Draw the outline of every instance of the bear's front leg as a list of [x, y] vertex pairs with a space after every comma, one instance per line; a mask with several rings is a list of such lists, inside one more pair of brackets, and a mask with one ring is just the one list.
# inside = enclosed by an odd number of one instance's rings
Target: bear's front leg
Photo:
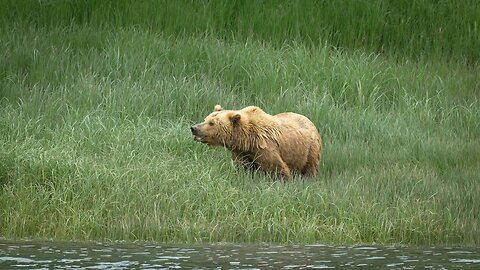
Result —
[[279, 153], [271, 151], [262, 151], [257, 154], [255, 161], [258, 165], [261, 170], [268, 173], [274, 173], [279, 174], [283, 178], [287, 178], [291, 177], [291, 173], [289, 168], [283, 160], [279, 154]]
[[251, 159], [250, 155], [247, 154], [242, 152], [236, 151], [232, 151], [232, 159], [236, 165], [240, 166], [252, 172], [252, 173], [256, 171], [258, 168], [253, 159]]

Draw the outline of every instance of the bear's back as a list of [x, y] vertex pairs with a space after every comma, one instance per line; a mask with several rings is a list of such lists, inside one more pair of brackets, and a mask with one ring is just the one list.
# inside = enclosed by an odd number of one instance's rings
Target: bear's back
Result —
[[291, 112], [284, 112], [286, 113], [281, 113], [273, 116], [280, 121], [281, 125], [285, 128], [292, 128], [298, 130], [306, 130], [318, 132], [316, 127], [311, 120], [304, 116], [303, 115]]

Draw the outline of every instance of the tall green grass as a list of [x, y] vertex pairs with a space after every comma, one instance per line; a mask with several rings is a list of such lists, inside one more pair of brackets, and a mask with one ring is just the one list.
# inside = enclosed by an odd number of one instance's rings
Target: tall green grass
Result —
[[224, 1], [220, 0], [204, 1], [180, 0], [174, 1], [140, 0], [95, 1], [81, 0], [5, 0], [0, 5], [0, 17], [3, 25], [21, 21], [27, 22], [38, 27], [60, 26], [72, 24], [81, 24], [99, 27], [122, 27], [148, 29], [155, 32], [160, 32], [167, 36], [180, 36], [212, 34], [223, 39], [244, 41], [252, 39], [270, 42], [279, 46], [293, 42], [316, 46], [321, 46], [326, 43], [336, 47], [348, 49], [361, 49], [370, 52], [391, 53], [396, 56], [405, 56], [417, 58], [445, 56], [470, 63], [478, 63], [480, 56], [480, 2], [475, 0], [449, 1], [425, 0], [353, 0], [318, 1], [302, 0], [284, 1], [268, 0], [264, 1], [246, 0], [238, 0]]
[[[478, 67], [443, 55], [415, 60], [363, 50], [338, 51], [327, 42], [312, 46], [298, 40], [283, 44], [267, 41], [260, 36], [226, 39], [221, 33], [199, 29], [200, 36], [190, 32], [174, 35], [165, 28], [150, 29], [121, 16], [118, 23], [110, 18], [102, 22], [93, 10], [109, 2], [57, 1], [34, 1], [29, 17], [17, 9], [17, 18], [0, 27], [0, 235], [9, 238], [27, 237], [88, 240], [95, 239], [194, 242], [369, 243], [392, 243], [426, 245], [447, 244], [478, 245], [480, 202], [480, 116]], [[251, 175], [234, 167], [226, 150], [197, 144], [191, 138], [188, 127], [210, 113], [216, 103], [233, 109], [255, 104], [272, 114], [292, 110], [307, 115], [319, 128], [326, 146], [319, 176], [313, 181], [298, 178], [286, 184], [261, 174]], [[87, 4], [85, 21], [76, 21], [80, 11], [54, 18], [46, 11]], [[133, 24], [118, 28], [123, 20]], [[110, 5], [122, 5], [130, 2], [117, 1]], [[197, 3], [220, 4], [213, 1]]]

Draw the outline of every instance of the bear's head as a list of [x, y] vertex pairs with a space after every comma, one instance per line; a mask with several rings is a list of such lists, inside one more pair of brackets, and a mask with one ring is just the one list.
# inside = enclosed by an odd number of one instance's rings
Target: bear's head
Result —
[[226, 146], [228, 147], [231, 143], [233, 130], [240, 124], [240, 119], [242, 119], [242, 122], [247, 120], [245, 115], [240, 111], [224, 110], [220, 105], [216, 105], [213, 112], [207, 116], [203, 122], [194, 125], [190, 128], [195, 141], [207, 144], [213, 146]]

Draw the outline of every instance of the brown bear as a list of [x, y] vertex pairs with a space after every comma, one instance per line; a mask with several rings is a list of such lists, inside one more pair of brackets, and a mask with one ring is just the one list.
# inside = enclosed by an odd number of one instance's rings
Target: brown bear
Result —
[[293, 174], [299, 174], [309, 177], [315, 177], [318, 172], [322, 149], [322, 141], [320, 135], [315, 126], [308, 118], [302, 115], [290, 112], [282, 113], [272, 116], [256, 106], [249, 106], [241, 110], [223, 110], [220, 105], [216, 105], [213, 112], [206, 117], [204, 121], [191, 127], [194, 140], [212, 146], [224, 146], [231, 151], [233, 161], [250, 169], [263, 171], [269, 173], [276, 173], [283, 177], [289, 177]]

